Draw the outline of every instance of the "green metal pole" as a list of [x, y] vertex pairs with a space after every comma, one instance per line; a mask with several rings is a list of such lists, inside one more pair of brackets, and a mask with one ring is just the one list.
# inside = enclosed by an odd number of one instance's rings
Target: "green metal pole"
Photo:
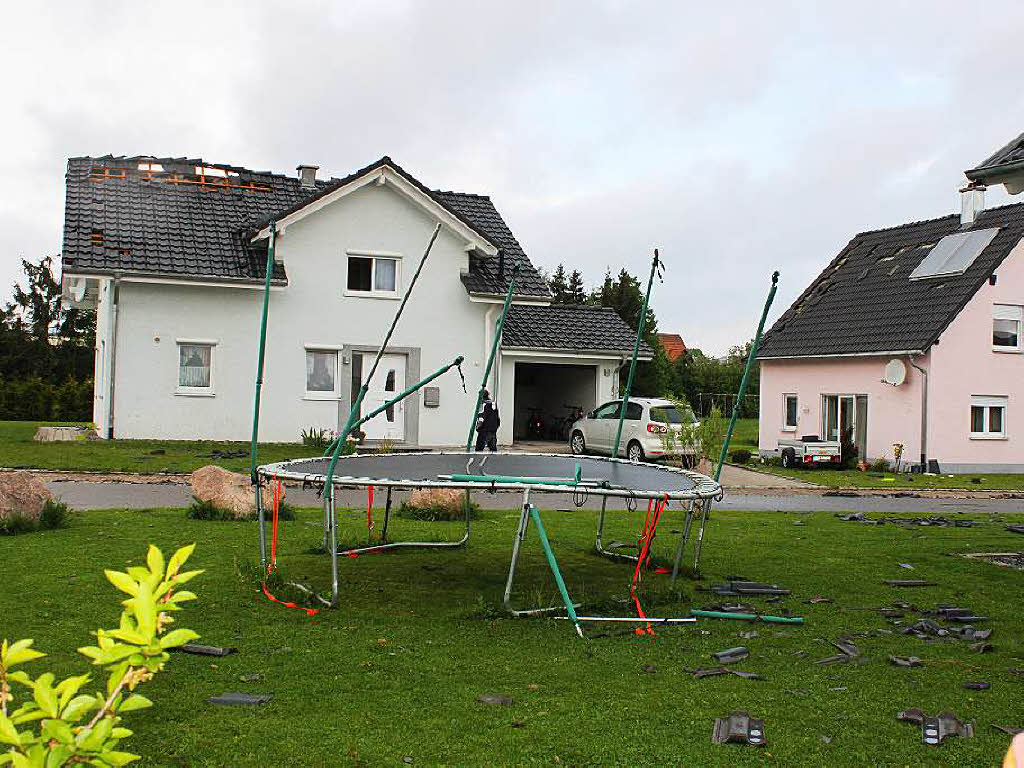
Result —
[[792, 624], [804, 624], [804, 617], [784, 617], [764, 615], [751, 613], [699, 610], [694, 609], [689, 612], [692, 616], [700, 618], [714, 618], [744, 620], [757, 620], [769, 623]]
[[405, 390], [394, 398], [386, 402], [366, 416], [356, 422], [352, 428], [354, 429], [375, 417], [414, 393], [452, 368], [460, 365], [465, 359], [460, 355], [451, 362], [443, 366], [430, 375]]
[[513, 267], [512, 276], [506, 294], [501, 314], [496, 324], [494, 337], [478, 392], [475, 406], [471, 418], [466, 444], [466, 452], [470, 452], [473, 444], [473, 436], [476, 420], [483, 398], [487, 383], [502, 336], [504, 322], [513, 295], [516, 279], [520, 266], [517, 264]]
[[359, 390], [349, 414], [345, 427], [339, 435], [334, 448], [325, 481], [324, 492], [325, 502], [330, 500], [333, 496], [332, 482], [335, 468], [342, 448], [357, 419], [364, 398], [368, 390], [368, 385], [371, 380], [392, 336], [434, 243], [441, 229], [439, 222], [434, 229], [426, 248], [393, 319], [392, 323], [376, 356], [370, 371]]
[[655, 249], [648, 284], [638, 322], [637, 334], [632, 355], [626, 387], [620, 408], [620, 412], [612, 454], [613, 457], [617, 457], [620, 443], [624, 419], [634, 377], [638, 354], [646, 322], [646, 315], [654, 277], [660, 263], [658, 249]]
[[734, 431], [748, 383], [751, 370], [755, 360], [767, 316], [776, 294], [779, 272], [775, 271], [772, 276], [772, 283], [763, 310], [746, 364], [733, 411], [725, 439], [723, 443], [714, 477], [715, 482], [719, 480], [723, 466]]
[[535, 525], [550, 568], [553, 574], [569, 618], [574, 624], [579, 637], [583, 637], [583, 631], [575, 612], [574, 606], [568, 592], [549, 542], [545, 529], [536, 506], [529, 504], [529, 511]]
[[257, 371], [255, 387], [254, 412], [250, 451], [250, 471], [252, 484], [257, 485], [258, 449], [258, 436], [260, 409], [265, 356], [267, 320], [268, 316], [270, 288], [274, 261], [276, 233], [276, 221], [271, 221], [269, 228], [269, 240], [266, 266], [259, 341]]

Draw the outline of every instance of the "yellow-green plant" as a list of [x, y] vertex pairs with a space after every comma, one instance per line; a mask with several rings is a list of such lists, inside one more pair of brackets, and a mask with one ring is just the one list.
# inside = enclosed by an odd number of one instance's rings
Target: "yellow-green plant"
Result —
[[[57, 682], [53, 673], [46, 672], [33, 679], [26, 672], [12, 668], [46, 656], [32, 648], [32, 638], [0, 643], [0, 751], [0, 766], [9, 765], [19, 768], [52, 768], [71, 765], [122, 766], [140, 757], [119, 749], [120, 742], [133, 734], [121, 724], [123, 714], [152, 706], [152, 701], [134, 691], [139, 685], [150, 680], [170, 658], [167, 649], [187, 643], [199, 637], [194, 631], [181, 628], [168, 630], [181, 603], [197, 598], [193, 592], [176, 589], [203, 571], [180, 571], [194, 549], [195, 544], [180, 548], [167, 562], [159, 549], [150, 545], [144, 566], [129, 567], [126, 572], [105, 570], [106, 577], [117, 589], [127, 594], [118, 628], [96, 631], [97, 644], [77, 649], [108, 673], [105, 692], [80, 693], [92, 680], [89, 674], [69, 677]], [[31, 699], [16, 705], [12, 682], [31, 691]]]

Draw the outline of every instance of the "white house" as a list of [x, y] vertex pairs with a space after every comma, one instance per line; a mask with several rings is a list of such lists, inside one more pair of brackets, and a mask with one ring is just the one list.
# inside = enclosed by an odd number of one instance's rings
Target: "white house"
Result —
[[277, 233], [269, 312], [260, 437], [269, 441], [296, 442], [302, 429], [343, 425], [366, 362], [376, 352], [436, 223], [442, 228], [370, 389], [364, 412], [462, 354], [467, 393], [454, 370], [365, 427], [369, 440], [387, 437], [409, 446], [457, 446], [465, 442], [475, 397], [513, 265], [521, 267], [500, 353], [489, 384], [503, 417], [498, 441], [507, 444], [519, 437], [532, 406], [559, 417], [569, 404], [589, 409], [615, 396], [619, 370], [632, 352], [633, 332], [611, 309], [552, 305], [550, 291], [487, 196], [431, 190], [386, 157], [342, 179], [317, 180], [315, 166], [299, 166], [297, 178], [207, 162], [200, 159], [108, 156], [72, 158], [68, 162], [62, 273], [64, 301], [97, 309], [94, 420], [105, 438], [245, 439], [250, 435], [262, 291], [270, 222], [275, 220]]

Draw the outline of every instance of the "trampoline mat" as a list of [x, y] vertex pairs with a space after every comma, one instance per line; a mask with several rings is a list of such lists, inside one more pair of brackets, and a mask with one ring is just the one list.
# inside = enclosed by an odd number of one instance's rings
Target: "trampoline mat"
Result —
[[[635, 463], [607, 458], [565, 455], [490, 453], [398, 453], [383, 455], [353, 455], [340, 458], [335, 469], [335, 483], [340, 484], [365, 484], [369, 481], [387, 482], [414, 485], [418, 483], [444, 484], [443, 476], [460, 474], [493, 476], [566, 479], [564, 486], [571, 486], [577, 464], [581, 467], [583, 483], [596, 483], [620, 489], [657, 494], [665, 493], [674, 494], [699, 490], [702, 495], [719, 490], [717, 484], [705, 476], [655, 464]], [[325, 479], [331, 457], [316, 457], [260, 467], [267, 477], [278, 473], [285, 476], [303, 475], [310, 479]], [[545, 486], [531, 486], [538, 490], [544, 490]], [[553, 491], [559, 486], [547, 486]]]

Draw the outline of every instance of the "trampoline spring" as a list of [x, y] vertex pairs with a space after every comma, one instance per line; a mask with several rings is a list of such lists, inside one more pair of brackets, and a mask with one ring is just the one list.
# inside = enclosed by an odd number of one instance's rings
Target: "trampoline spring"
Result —
[[589, 497], [589, 490], [585, 487], [580, 487], [573, 491], [573, 503], [578, 508], [582, 508], [586, 503]]

